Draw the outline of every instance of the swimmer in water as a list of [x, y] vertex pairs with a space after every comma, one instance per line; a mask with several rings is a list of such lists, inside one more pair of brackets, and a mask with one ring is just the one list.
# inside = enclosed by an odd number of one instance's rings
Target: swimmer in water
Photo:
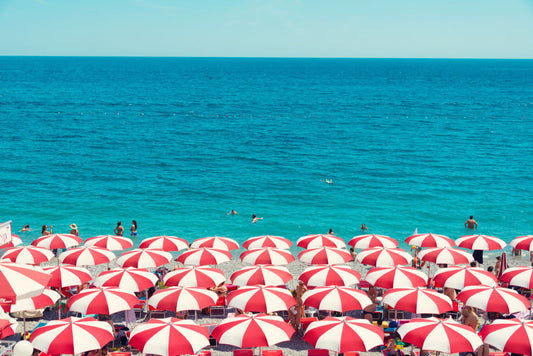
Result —
[[229, 215], [238, 215], [238, 211], [237, 213], [236, 210], [232, 209], [229, 213], [226, 214]]
[[256, 223], [258, 220], [262, 220], [264, 218], [262, 217], [257, 217], [254, 213], [252, 216], [252, 223]]
[[363, 223], [360, 229], [363, 231], [367, 231], [368, 229], [364, 223]]
[[321, 180], [321, 182], [325, 182], [329, 184], [333, 184], [333, 180], [331, 179], [324, 179], [326, 180]]
[[30, 224], [26, 224], [22, 229], [21, 231], [24, 232], [30, 231], [31, 229], [29, 225]]

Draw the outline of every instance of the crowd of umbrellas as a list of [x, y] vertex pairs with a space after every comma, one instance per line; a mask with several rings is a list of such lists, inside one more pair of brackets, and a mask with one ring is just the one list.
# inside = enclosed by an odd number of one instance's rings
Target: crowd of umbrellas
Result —
[[[293, 242], [280, 236], [257, 236], [249, 239], [242, 245], [247, 250], [240, 255], [241, 262], [251, 265], [234, 272], [228, 279], [216, 266], [232, 259], [231, 251], [241, 248], [237, 242], [229, 238], [216, 236], [199, 239], [191, 243], [175, 236], [159, 236], [146, 239], [135, 250], [131, 239], [112, 235], [98, 236], [85, 240], [67, 233], [39, 237], [29, 246], [18, 246], [23, 242], [15, 236], [9, 247], [5, 246], [0, 265], [0, 304], [6, 312], [35, 310], [57, 303], [61, 296], [55, 291], [92, 282], [91, 286], [70, 297], [66, 306], [72, 313], [109, 315], [129, 310], [139, 303], [137, 293], [152, 287], [160, 281], [154, 270], [173, 261], [172, 251], [184, 251], [175, 259], [183, 265], [161, 277], [162, 286], [146, 302], [151, 310], [187, 311], [200, 310], [216, 305], [219, 298], [211, 289], [229, 280], [238, 287], [227, 295], [227, 307], [243, 310], [244, 314], [222, 320], [212, 331], [190, 319], [154, 318], [136, 326], [131, 332], [129, 344], [145, 354], [166, 355], [193, 354], [209, 346], [210, 335], [220, 343], [242, 348], [271, 346], [291, 339], [296, 329], [273, 312], [286, 311], [297, 303], [286, 284], [294, 278], [285, 266], [296, 260], [290, 251]], [[310, 235], [299, 238], [296, 245], [304, 249], [296, 258], [309, 266], [298, 278], [309, 288], [302, 298], [304, 305], [322, 311], [341, 313], [364, 309], [374, 303], [365, 291], [356, 287], [364, 284], [386, 289], [381, 302], [389, 308], [419, 314], [440, 315], [453, 310], [452, 300], [432, 287], [452, 288], [460, 291], [456, 298], [464, 305], [484, 311], [510, 314], [530, 311], [530, 302], [526, 297], [502, 285], [533, 289], [533, 267], [507, 268], [504, 260], [499, 275], [469, 265], [473, 260], [472, 254], [455, 247], [477, 250], [501, 250], [507, 245], [502, 240], [492, 236], [470, 235], [454, 240], [442, 235], [416, 234], [405, 239], [406, 244], [422, 248], [417, 257], [423, 261], [447, 266], [438, 269], [433, 277], [410, 265], [414, 256], [398, 247], [399, 243], [392, 238], [380, 235], [363, 235], [354, 237], [347, 244], [360, 251], [355, 257], [359, 263], [373, 266], [362, 281], [360, 273], [345, 264], [354, 259], [343, 239], [332, 235]], [[421, 349], [450, 353], [474, 351], [484, 343], [503, 351], [532, 355], [533, 321], [516, 318], [495, 320], [478, 334], [470, 327], [450, 318], [413, 318], [396, 330], [403, 342], [413, 344]], [[61, 319], [61, 311], [58, 306], [58, 318], [33, 331], [30, 340], [35, 348], [50, 355], [79, 353], [100, 348], [114, 339], [114, 332], [109, 323], [89, 317]], [[338, 352], [367, 351], [384, 345], [384, 330], [365, 319], [329, 316], [309, 324], [302, 338], [314, 347]], [[3, 314], [0, 324], [0, 339], [14, 334], [17, 327], [16, 321]], [[517, 237], [509, 244], [515, 248], [533, 252], [533, 235]], [[119, 267], [104, 271], [94, 278], [86, 267], [113, 262]], [[58, 265], [40, 268], [40, 264], [50, 260], [58, 249], [66, 250], [58, 255]], [[125, 251], [117, 258], [112, 251]]]

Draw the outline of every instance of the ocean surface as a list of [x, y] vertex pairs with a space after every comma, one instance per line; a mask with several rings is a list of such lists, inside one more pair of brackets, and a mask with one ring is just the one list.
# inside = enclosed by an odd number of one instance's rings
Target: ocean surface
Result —
[[[54, 232], [68, 232], [70, 223], [77, 223], [82, 238], [111, 233], [119, 220], [128, 232], [133, 218], [139, 223], [137, 240], [161, 234], [181, 236], [189, 241], [211, 235], [229, 236], [241, 242], [252, 236], [271, 234], [293, 239], [312, 233], [326, 233], [330, 228], [346, 241], [361, 233], [360, 226], [365, 223], [371, 233], [385, 234], [402, 241], [416, 230], [444, 234], [454, 239], [469, 233], [463, 226], [470, 214], [479, 222], [478, 233], [498, 236], [508, 241], [519, 235], [533, 234], [533, 60], [346, 59], [174, 58], [41, 57], [0, 57], [0, 221], [11, 220], [15, 234], [26, 223], [34, 230], [20, 234], [26, 243], [39, 236], [41, 224], [54, 225]], [[252, 213], [264, 219], [251, 224]], [[226, 215], [233, 208], [240, 215]]]

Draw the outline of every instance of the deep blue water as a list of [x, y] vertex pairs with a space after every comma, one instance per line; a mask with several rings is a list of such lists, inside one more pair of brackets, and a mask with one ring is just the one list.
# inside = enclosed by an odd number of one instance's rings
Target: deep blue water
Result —
[[[117, 221], [122, 221], [128, 231], [132, 218], [139, 223], [139, 239], [160, 234], [176, 235], [190, 240], [215, 234], [232, 237], [241, 242], [252, 235], [273, 234], [295, 239], [308, 233], [325, 233], [330, 229], [347, 240], [360, 233], [361, 222], [367, 225], [372, 233], [383, 233], [402, 240], [414, 231], [446, 234], [454, 239], [466, 234], [463, 224], [470, 214], [479, 222], [479, 233], [495, 235], [509, 240], [519, 235], [533, 234], [533, 60], [317, 59], [130, 58], [21, 57], [0, 57], [0, 198], [0, 221], [12, 220], [14, 232], [27, 223], [35, 230], [21, 235], [27, 242], [40, 235], [41, 224], [54, 224], [54, 232], [69, 232], [69, 223], [76, 222], [83, 238], [111, 233]], [[252, 213], [265, 218], [251, 225]], [[225, 215], [233, 208], [241, 215]], [[333, 179], [331, 186], [320, 180]]]

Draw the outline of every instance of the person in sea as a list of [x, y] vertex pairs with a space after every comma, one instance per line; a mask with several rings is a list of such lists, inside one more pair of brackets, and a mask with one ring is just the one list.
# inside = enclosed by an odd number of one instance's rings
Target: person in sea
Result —
[[334, 233], [332, 229], [330, 228], [327, 234], [330, 235], [334, 235]]
[[468, 220], [464, 223], [465, 228], [472, 229], [477, 229], [478, 225], [476, 221], [474, 220], [472, 215], [471, 215]]
[[132, 224], [130, 228], [131, 234], [131, 236], [136, 236], [137, 234], [137, 224], [136, 220], [132, 220]]
[[364, 223], [363, 223], [361, 227], [359, 228], [363, 231], [367, 231], [368, 229]]
[[73, 223], [69, 225], [71, 229], [70, 234], [77, 236], [79, 236], [79, 232], [76, 224], [74, 223]]
[[50, 226], [50, 231], [47, 230], [47, 225], [43, 225], [42, 227], [41, 236], [44, 236], [49, 235], [53, 233], [53, 225]]
[[236, 210], [232, 209], [231, 211], [226, 214], [228, 215], [238, 215], [238, 212]]
[[119, 236], [123, 236], [124, 232], [124, 228], [121, 223], [120, 220], [118, 223], [117, 221], [117, 225], [114, 229], [114, 231], [115, 235]]
[[31, 231], [31, 229], [29, 225], [30, 224], [25, 224], [27, 225], [24, 225], [21, 231], [24, 232]]
[[253, 214], [252, 217], [252, 223], [256, 223], [258, 220], [262, 220], [264, 218], [262, 217], [257, 217], [256, 214]]

